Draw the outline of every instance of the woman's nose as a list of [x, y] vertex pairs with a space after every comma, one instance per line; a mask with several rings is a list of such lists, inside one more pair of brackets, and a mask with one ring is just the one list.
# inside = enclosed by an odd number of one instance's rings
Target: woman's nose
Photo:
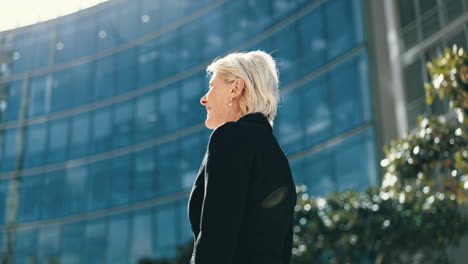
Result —
[[200, 100], [200, 102], [202, 105], [206, 105], [207, 102], [205, 94]]

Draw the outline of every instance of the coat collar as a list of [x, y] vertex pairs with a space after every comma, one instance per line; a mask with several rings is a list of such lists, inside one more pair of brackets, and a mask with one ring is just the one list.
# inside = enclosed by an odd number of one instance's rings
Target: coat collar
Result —
[[253, 113], [249, 113], [243, 116], [237, 120], [237, 122], [244, 123], [244, 122], [247, 123], [259, 125], [265, 127], [269, 129], [269, 131], [272, 131], [272, 127], [266, 116], [263, 113], [259, 112], [255, 112]]

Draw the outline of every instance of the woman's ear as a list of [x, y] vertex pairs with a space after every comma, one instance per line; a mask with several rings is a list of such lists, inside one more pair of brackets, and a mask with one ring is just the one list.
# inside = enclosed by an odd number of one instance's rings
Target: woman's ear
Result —
[[239, 96], [242, 94], [245, 88], [245, 81], [243, 79], [237, 78], [233, 83], [233, 89], [231, 90], [232, 98]]

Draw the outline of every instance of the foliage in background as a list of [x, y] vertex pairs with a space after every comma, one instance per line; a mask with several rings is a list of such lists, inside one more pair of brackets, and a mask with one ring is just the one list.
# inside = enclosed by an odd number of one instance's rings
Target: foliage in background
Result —
[[296, 224], [294, 232], [293, 264], [325, 263], [400, 263], [412, 263], [417, 258], [423, 256], [424, 263], [429, 263], [429, 258], [435, 263], [445, 263], [449, 258], [445, 249], [449, 246], [457, 246], [461, 238], [468, 230], [468, 222], [466, 213], [459, 208], [460, 205], [453, 194], [448, 196], [442, 192], [433, 192], [428, 189], [415, 191], [410, 190], [400, 192], [397, 196], [391, 197], [378, 187], [370, 187], [365, 191], [360, 193], [350, 190], [341, 193], [335, 192], [330, 194], [323, 198], [311, 198], [299, 187], [300, 198], [298, 202], [296, 214]]
[[458, 115], [458, 121], [466, 126], [468, 123], [468, 56], [465, 50], [454, 45], [452, 50], [447, 49], [442, 56], [435, 58], [426, 64], [433, 83], [426, 83], [424, 87], [426, 92], [426, 100], [427, 104], [432, 104], [435, 97], [437, 96], [442, 99], [444, 96], [448, 96], [450, 102], [450, 106]]
[[452, 119], [448, 119], [443, 116], [424, 116], [420, 115], [418, 118], [418, 125], [416, 129], [402, 138], [392, 142], [388, 145], [384, 146], [384, 150], [386, 157], [380, 163], [386, 172], [383, 177], [382, 188], [392, 191], [400, 191], [404, 188], [424, 188], [425, 186], [443, 191], [450, 191], [457, 195], [465, 196], [466, 192], [467, 172], [466, 167], [468, 139], [467, 133], [464, 133], [459, 123]]
[[383, 147], [386, 156], [380, 163], [384, 171], [382, 186], [370, 186], [366, 191], [359, 193], [351, 190], [331, 193], [325, 197], [309, 197], [304, 186], [298, 188], [298, 203], [296, 207], [293, 252], [293, 264], [321, 263], [450, 263], [450, 258], [446, 250], [452, 246], [457, 246], [461, 238], [468, 233], [467, 197], [468, 181], [468, 136], [466, 132], [468, 121], [468, 56], [464, 50], [455, 47], [445, 51], [443, 55], [427, 64], [432, 83], [425, 84], [427, 104], [432, 104], [435, 96], [448, 97], [451, 113], [444, 116], [433, 116], [425, 114], [418, 116], [417, 127], [399, 139]]

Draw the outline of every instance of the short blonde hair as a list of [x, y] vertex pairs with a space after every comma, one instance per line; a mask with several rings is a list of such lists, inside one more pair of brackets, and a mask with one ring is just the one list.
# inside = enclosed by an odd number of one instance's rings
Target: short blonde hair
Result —
[[244, 79], [245, 84], [244, 95], [240, 98], [239, 103], [242, 117], [248, 113], [259, 112], [264, 114], [272, 126], [277, 111], [277, 107], [280, 96], [278, 84], [279, 82], [279, 74], [275, 61], [270, 54], [260, 50], [247, 52], [236, 52], [229, 54], [224, 57], [215, 59], [206, 69], [208, 74], [217, 72], [223, 75], [227, 84], [238, 78]]

